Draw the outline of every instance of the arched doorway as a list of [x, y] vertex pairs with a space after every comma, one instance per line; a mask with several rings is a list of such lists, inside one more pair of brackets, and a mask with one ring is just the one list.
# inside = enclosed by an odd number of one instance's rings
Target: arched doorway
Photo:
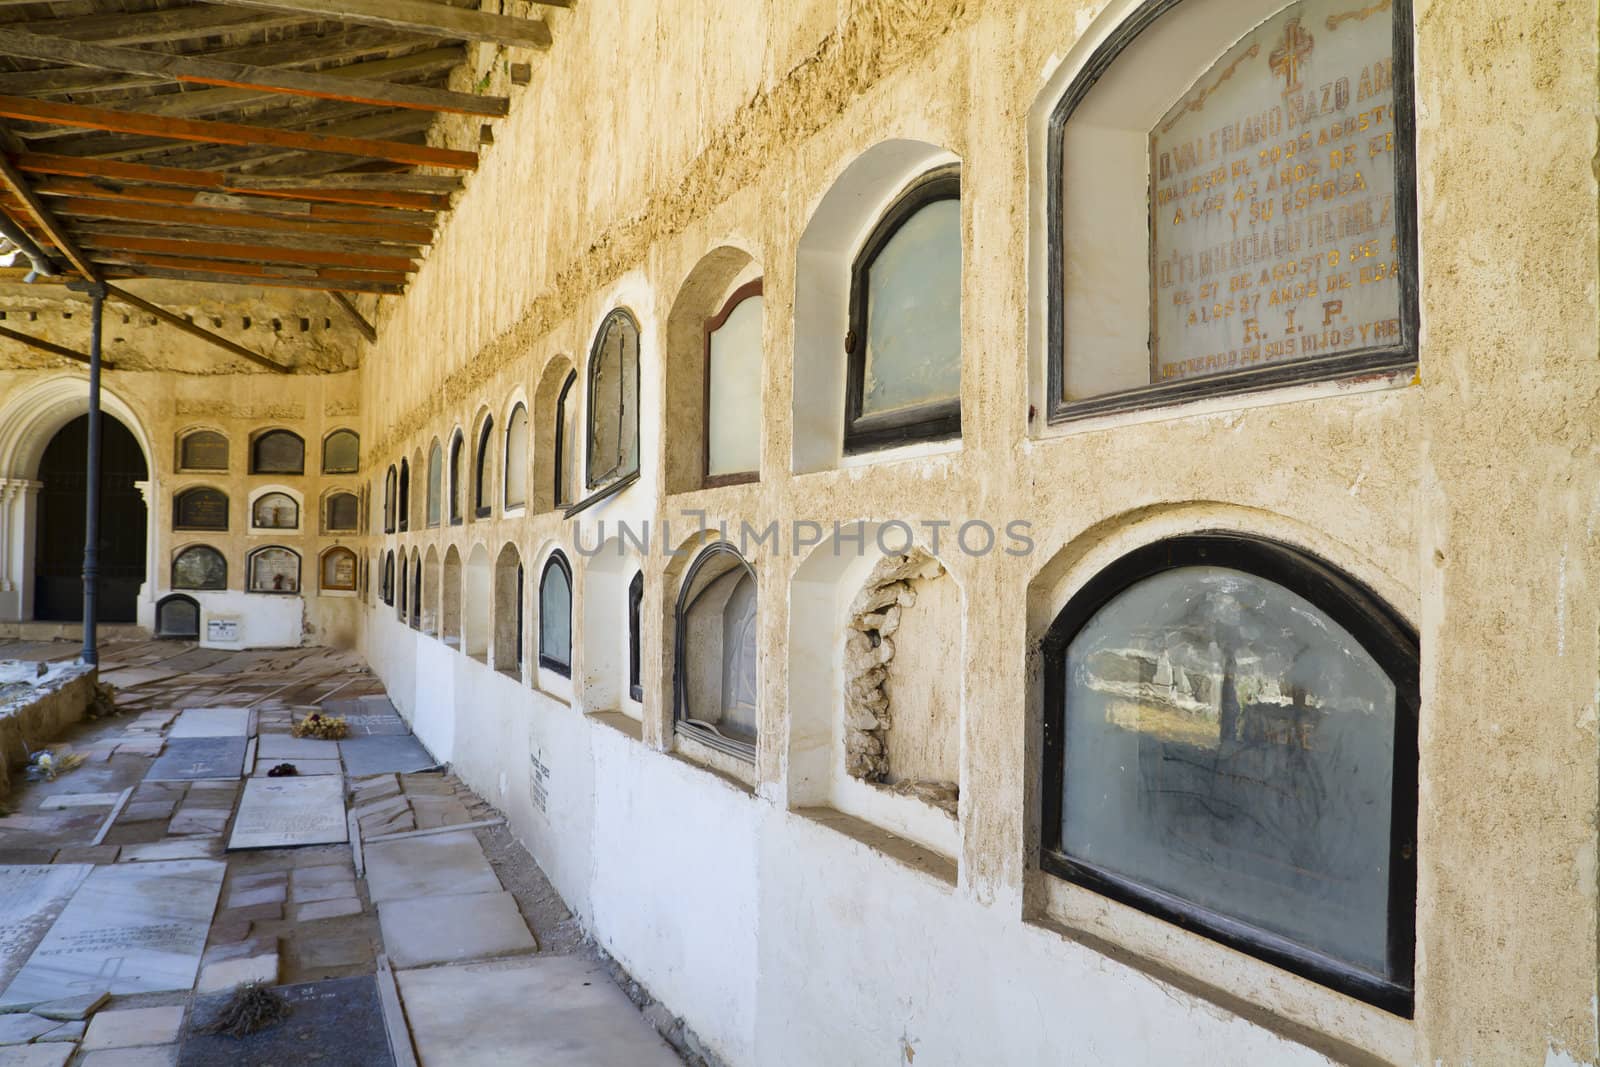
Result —
[[[80, 621], [82, 617], [82, 571], [84, 543], [88, 415], [71, 420], [57, 432], [44, 451], [38, 470], [39, 489], [35, 574], [34, 617], [41, 620]], [[99, 620], [106, 622], [134, 622], [137, 618], [137, 598], [145, 576], [147, 520], [145, 500], [137, 484], [149, 476], [142, 450], [132, 432], [113, 416], [102, 415]]]

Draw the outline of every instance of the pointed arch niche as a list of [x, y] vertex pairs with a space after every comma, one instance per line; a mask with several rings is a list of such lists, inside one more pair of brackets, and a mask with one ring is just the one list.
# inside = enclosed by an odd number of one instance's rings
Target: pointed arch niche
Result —
[[[762, 302], [760, 291], [761, 267], [749, 253], [727, 244], [707, 253], [694, 267], [676, 296], [667, 321], [666, 432], [666, 492], [696, 491], [715, 479], [714, 484], [755, 480], [759, 472], [762, 402]], [[725, 447], [708, 420], [713, 414], [738, 442]], [[745, 459], [713, 462], [713, 443], [719, 460], [724, 450]], [[736, 317], [731, 326], [740, 334], [736, 339], [728, 333], [730, 317]], [[755, 315], [753, 325], [745, 321], [753, 311]], [[718, 337], [738, 345], [718, 344]]]
[[521, 680], [523, 673], [525, 637], [525, 576], [520, 553], [515, 544], [508, 542], [502, 547], [495, 561], [494, 578], [494, 632], [492, 665], [495, 670]]
[[619, 538], [608, 538], [595, 554], [586, 556], [582, 571], [582, 633], [581, 688], [585, 712], [618, 711], [637, 721], [642, 718], [641, 700], [630, 695], [635, 676], [631, 668], [638, 632], [632, 621], [635, 605], [630, 599], [629, 582], [641, 565], [636, 553], [626, 549]]
[[467, 560], [462, 591], [461, 618], [463, 630], [463, 651], [469, 656], [482, 662], [488, 663], [492, 601], [492, 585], [491, 564], [487, 547], [480, 543], [473, 546]]
[[563, 356], [556, 356], [545, 365], [533, 395], [531, 445], [533, 454], [532, 473], [533, 481], [528, 495], [534, 512], [546, 512], [572, 502], [571, 489], [572, 482], [573, 430], [572, 412], [566, 412], [569, 426], [561, 427], [561, 398], [567, 395], [567, 408], [576, 404], [575, 375], [571, 360]]
[[462, 646], [461, 618], [462, 614], [462, 563], [459, 551], [454, 544], [447, 548], [444, 559], [441, 587], [441, 637], [445, 644], [459, 650]]
[[964, 663], [962, 590], [940, 560], [913, 542], [904, 524], [862, 523], [866, 552], [859, 551], [849, 523], [845, 537], [820, 544], [799, 568], [791, 584], [789, 630], [789, 678], [806, 682], [790, 688], [789, 802], [793, 808], [826, 808], [890, 831], [929, 850], [933, 868], [953, 882], [961, 843], [957, 811], [961, 773], [962, 672]]

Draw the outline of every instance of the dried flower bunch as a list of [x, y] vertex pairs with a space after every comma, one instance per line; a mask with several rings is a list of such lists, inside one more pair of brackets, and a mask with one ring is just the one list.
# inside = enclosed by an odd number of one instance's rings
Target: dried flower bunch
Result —
[[328, 740], [340, 740], [348, 737], [348, 727], [343, 717], [325, 716], [320, 713], [313, 713], [293, 724], [292, 735], [297, 738], [314, 738]]

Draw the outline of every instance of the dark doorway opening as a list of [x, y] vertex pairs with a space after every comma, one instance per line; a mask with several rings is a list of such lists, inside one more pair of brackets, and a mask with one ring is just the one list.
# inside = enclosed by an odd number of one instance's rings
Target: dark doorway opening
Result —
[[[82, 576], [87, 477], [86, 472], [88, 416], [83, 414], [63, 427], [46, 447], [39, 469], [40, 488], [36, 548], [34, 618], [55, 621], [82, 621]], [[149, 476], [146, 462], [134, 435], [115, 418], [103, 414], [100, 540], [100, 577], [99, 620], [106, 622], [136, 622], [138, 592], [145, 578], [147, 519], [145, 502], [136, 484]]]

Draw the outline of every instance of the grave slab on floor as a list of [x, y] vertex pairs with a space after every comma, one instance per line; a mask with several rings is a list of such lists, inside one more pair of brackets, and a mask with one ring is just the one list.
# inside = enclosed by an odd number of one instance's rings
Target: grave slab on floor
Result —
[[681, 1061], [611, 980], [601, 964], [577, 956], [538, 956], [398, 972], [398, 986], [422, 1067], [615, 1067], [681, 1067]]
[[251, 713], [248, 707], [211, 707], [207, 708], [192, 708], [181, 712], [168, 734], [169, 739], [179, 739], [209, 737], [248, 737]]
[[511, 893], [503, 892], [414, 898], [387, 901], [379, 905], [379, 920], [386, 952], [398, 969], [445, 963], [453, 963], [533, 952], [538, 948]]
[[308, 760], [338, 760], [340, 756], [340, 742], [313, 738], [298, 738], [281, 734], [264, 734], [259, 739], [257, 762], [279, 762], [299, 759]]
[[0, 997], [0, 1006], [33, 1005], [103, 989], [115, 995], [185, 990], [193, 986], [226, 868], [223, 862], [204, 860], [167, 861], [93, 866], [52, 927]]
[[312, 1062], [338, 1063], [342, 1067], [391, 1067], [395, 1062], [390, 1049], [374, 978], [369, 975], [278, 987], [276, 991], [292, 1004], [290, 1019], [241, 1039], [193, 1032], [215, 1018], [230, 998], [227, 994], [198, 998], [191, 1014], [191, 1029], [184, 1037], [178, 1060], [179, 1067], [271, 1067]]
[[12, 980], [93, 868], [92, 864], [55, 864], [48, 866], [18, 865], [0, 866], [0, 989]]
[[145, 781], [152, 782], [226, 778], [237, 778], [242, 775], [247, 741], [242, 737], [184, 738], [168, 742], [165, 750], [150, 767], [145, 776]]
[[0, 1067], [64, 1067], [77, 1048], [72, 1043], [47, 1043], [0, 1048]]
[[247, 781], [229, 843], [229, 849], [271, 848], [348, 842], [348, 826], [345, 814], [342, 778], [335, 776], [288, 778], [252, 778]]
[[429, 769], [437, 765], [436, 761], [412, 735], [400, 736], [372, 736], [352, 738], [341, 743], [341, 751], [347, 773], [353, 778], [390, 772], [409, 773]]
[[121, 792], [95, 792], [93, 793], [63, 793], [45, 797], [40, 804], [41, 810], [67, 809], [81, 807], [89, 807], [112, 806], [121, 798]]
[[365, 871], [370, 898], [374, 903], [410, 898], [464, 894], [499, 893], [502, 887], [473, 833], [469, 831], [455, 831], [435, 835], [371, 844], [364, 848]]

